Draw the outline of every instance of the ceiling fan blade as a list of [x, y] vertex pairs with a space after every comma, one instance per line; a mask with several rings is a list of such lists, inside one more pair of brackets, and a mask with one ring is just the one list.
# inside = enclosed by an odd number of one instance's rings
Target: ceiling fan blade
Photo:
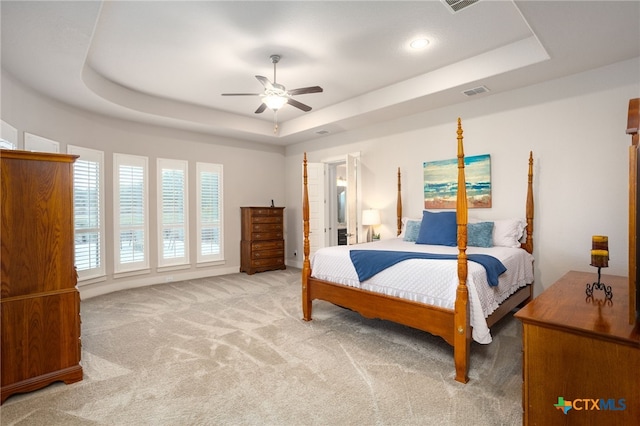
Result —
[[259, 96], [262, 94], [254, 93], [223, 93], [222, 96]]
[[303, 111], [307, 112], [311, 110], [312, 109], [311, 107], [300, 102], [291, 98], [288, 98], [287, 103], [290, 105], [300, 109]]
[[258, 114], [264, 112], [267, 107], [267, 105], [263, 103], [262, 103], [255, 112], [255, 114]]
[[273, 89], [273, 86], [269, 79], [263, 76], [255, 75], [256, 79], [267, 89]]
[[289, 93], [291, 95], [296, 95], [312, 93], [318, 93], [323, 92], [323, 89], [319, 86], [313, 86], [311, 87], [307, 87], [290, 90]]

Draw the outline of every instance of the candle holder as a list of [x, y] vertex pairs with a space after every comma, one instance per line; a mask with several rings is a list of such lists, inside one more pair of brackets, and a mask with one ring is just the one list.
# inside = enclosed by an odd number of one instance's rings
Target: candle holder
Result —
[[600, 282], [601, 278], [601, 267], [598, 267], [598, 281], [591, 284], [587, 283], [586, 287], [586, 291], [587, 297], [593, 297], [593, 290], [603, 290], [605, 294], [605, 301], [607, 300], [612, 301], [613, 296], [611, 286], [607, 286], [606, 284]]
[[591, 284], [587, 283], [586, 290], [587, 297], [593, 297], [593, 290], [603, 290], [605, 294], [605, 300], [612, 301], [613, 296], [611, 287], [601, 282], [601, 267], [608, 267], [609, 254], [608, 247], [608, 236], [595, 235], [592, 237], [591, 266], [598, 267], [598, 278], [597, 282]]

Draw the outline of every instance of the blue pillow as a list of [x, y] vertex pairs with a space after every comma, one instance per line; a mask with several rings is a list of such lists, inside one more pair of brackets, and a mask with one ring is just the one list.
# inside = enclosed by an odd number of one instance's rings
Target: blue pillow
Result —
[[483, 247], [493, 247], [493, 234], [494, 222], [481, 222], [479, 223], [471, 223], [467, 225], [467, 232], [468, 246]]
[[405, 227], [405, 233], [403, 239], [404, 241], [413, 242], [417, 241], [420, 229], [421, 221], [417, 220], [407, 220]]
[[457, 226], [456, 211], [434, 213], [424, 210], [423, 216], [417, 241], [416, 244], [442, 245], [447, 246], [457, 246]]

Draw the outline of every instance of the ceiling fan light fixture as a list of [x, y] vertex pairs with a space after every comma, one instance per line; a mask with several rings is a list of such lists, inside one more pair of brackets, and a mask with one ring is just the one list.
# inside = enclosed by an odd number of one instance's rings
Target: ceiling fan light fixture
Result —
[[263, 103], [265, 103], [269, 109], [276, 111], [286, 104], [288, 102], [288, 98], [284, 96], [274, 95], [273, 93], [262, 98]]
[[[318, 86], [302, 87], [287, 91], [284, 85], [276, 83], [276, 65], [280, 59], [280, 55], [272, 55], [271, 60], [274, 66], [274, 77], [272, 82], [266, 77], [259, 75], [255, 75], [256, 79], [264, 86], [264, 93], [223, 93], [222, 96], [260, 96], [262, 102], [258, 108], [254, 113], [259, 114], [263, 113], [267, 108], [271, 109], [275, 113], [286, 104], [290, 105], [304, 112], [311, 111], [311, 107], [293, 98], [292, 96], [313, 93], [319, 93], [323, 92], [322, 87]], [[275, 129], [277, 133], [277, 123]]]

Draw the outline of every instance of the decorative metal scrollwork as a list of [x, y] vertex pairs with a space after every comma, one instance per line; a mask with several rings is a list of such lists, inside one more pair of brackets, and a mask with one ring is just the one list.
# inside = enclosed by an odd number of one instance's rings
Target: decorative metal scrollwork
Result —
[[592, 298], [594, 290], [600, 290], [604, 291], [605, 296], [605, 300], [613, 301], [612, 300], [613, 295], [611, 286], [607, 286], [606, 284], [600, 282], [601, 274], [600, 267], [598, 267], [598, 281], [591, 284], [587, 283], [586, 288], [586, 294], [588, 298]]

